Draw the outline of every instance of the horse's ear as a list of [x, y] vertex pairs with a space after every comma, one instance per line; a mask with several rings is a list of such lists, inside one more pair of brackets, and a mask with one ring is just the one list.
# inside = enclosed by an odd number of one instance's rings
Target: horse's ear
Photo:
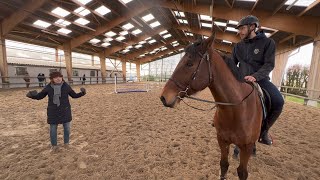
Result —
[[204, 44], [206, 49], [210, 48], [213, 44], [215, 39], [215, 33], [213, 32], [211, 36], [205, 40]]

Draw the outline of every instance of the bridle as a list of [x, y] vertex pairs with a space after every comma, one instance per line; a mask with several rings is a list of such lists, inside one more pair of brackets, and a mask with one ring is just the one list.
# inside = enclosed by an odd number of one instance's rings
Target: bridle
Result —
[[[196, 69], [192, 74], [191, 78], [188, 83], [187, 86], [184, 86], [180, 83], [172, 78], [169, 78], [169, 80], [173, 82], [179, 89], [181, 89], [176, 97], [182, 101], [188, 106], [198, 110], [205, 111], [211, 110], [217, 107], [217, 105], [231, 106], [235, 106], [239, 105], [244, 101], [251, 95], [254, 90], [254, 86], [250, 83], [250, 84], [252, 87], [252, 89], [250, 93], [246, 96], [239, 102], [237, 103], [219, 102], [206, 100], [198, 98], [192, 97], [189, 94], [188, 96], [188, 91], [189, 89], [194, 90], [191, 86], [192, 81], [194, 81], [198, 72], [202, 61], [206, 61], [208, 65], [209, 79], [208, 85], [206, 86], [209, 86], [213, 80], [212, 70], [211, 68], [211, 64], [208, 52], [207, 51], [203, 54], [202, 54], [199, 52], [197, 53], [201, 58], [198, 65]], [[183, 100], [184, 97], [195, 100], [204, 102], [209, 103], [215, 104], [215, 106], [209, 109], [204, 110], [190, 105]]]

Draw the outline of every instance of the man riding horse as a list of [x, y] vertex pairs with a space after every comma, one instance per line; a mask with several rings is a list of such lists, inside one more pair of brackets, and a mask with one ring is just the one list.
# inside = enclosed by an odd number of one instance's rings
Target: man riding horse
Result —
[[241, 79], [251, 82], [256, 82], [264, 89], [270, 94], [271, 102], [271, 108], [266, 118], [263, 123], [260, 135], [259, 142], [264, 144], [271, 145], [273, 140], [269, 137], [268, 132], [271, 127], [275, 122], [280, 115], [282, 111], [284, 103], [283, 97], [276, 86], [270, 82], [269, 73], [274, 69], [275, 63], [275, 42], [271, 39], [266, 36], [263, 31], [259, 31], [260, 24], [258, 18], [254, 16], [250, 15], [241, 19], [236, 27], [238, 30], [241, 40], [240, 42], [236, 44], [233, 50], [232, 58], [227, 60], [227, 64], [232, 68], [233, 72], [237, 72]]

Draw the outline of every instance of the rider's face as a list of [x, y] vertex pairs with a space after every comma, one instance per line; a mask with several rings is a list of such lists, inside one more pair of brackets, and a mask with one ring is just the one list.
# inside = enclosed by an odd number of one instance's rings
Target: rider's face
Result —
[[240, 26], [238, 29], [238, 32], [240, 36], [241, 39], [245, 39], [248, 35], [248, 32], [249, 34], [250, 30], [253, 30], [255, 26], [253, 25], [250, 26], [246, 25], [242, 25], [244, 26]]

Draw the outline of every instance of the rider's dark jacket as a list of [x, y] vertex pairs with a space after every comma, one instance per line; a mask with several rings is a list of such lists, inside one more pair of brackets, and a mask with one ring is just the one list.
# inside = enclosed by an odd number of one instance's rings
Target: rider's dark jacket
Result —
[[270, 79], [269, 74], [273, 69], [275, 65], [275, 42], [271, 39], [266, 37], [263, 31], [257, 33], [255, 37], [251, 39], [245, 39], [236, 44], [233, 50], [232, 57], [233, 61], [239, 66], [238, 72], [241, 80], [245, 76], [250, 75], [256, 78], [257, 82], [263, 79]]

